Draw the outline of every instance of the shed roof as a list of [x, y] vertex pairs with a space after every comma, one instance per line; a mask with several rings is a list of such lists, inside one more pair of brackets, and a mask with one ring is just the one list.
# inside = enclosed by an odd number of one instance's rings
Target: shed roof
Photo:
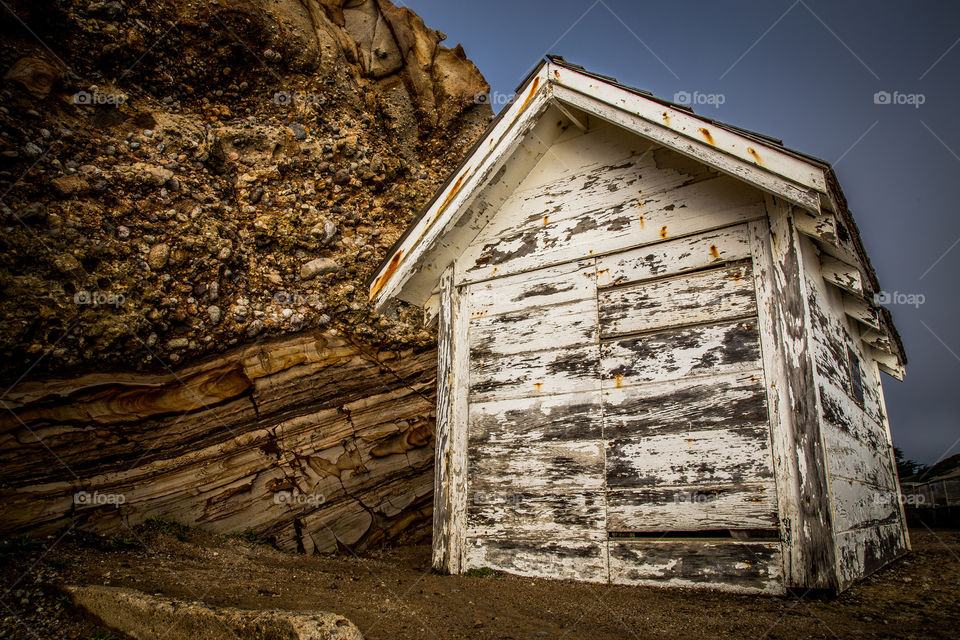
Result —
[[[444, 268], [451, 263], [463, 243], [464, 219], [476, 197], [503, 173], [505, 163], [549, 107], [554, 105], [573, 120], [572, 113], [584, 112], [620, 126], [753, 185], [804, 210], [810, 217], [810, 234], [825, 253], [859, 273], [860, 289], [849, 292], [859, 296], [875, 316], [880, 330], [876, 344], [894, 358], [881, 367], [900, 378], [906, 359], [901, 340], [888, 310], [875, 304], [873, 295], [880, 291], [878, 279], [861, 242], [860, 234], [830, 163], [784, 146], [781, 140], [696, 114], [690, 106], [678, 104], [571, 63], [553, 54], [540, 62], [520, 84], [513, 99], [494, 120], [389, 251], [385, 259], [369, 281], [369, 294], [378, 309], [395, 297], [423, 307], [437, 283]], [[448, 241], [457, 231], [460, 242]]]

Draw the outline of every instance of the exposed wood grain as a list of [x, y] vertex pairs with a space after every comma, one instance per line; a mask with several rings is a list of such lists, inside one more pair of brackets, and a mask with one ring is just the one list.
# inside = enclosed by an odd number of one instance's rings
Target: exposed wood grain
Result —
[[719, 541], [631, 541], [610, 540], [610, 575], [612, 583], [663, 586], [674, 586], [717, 589], [742, 593], [761, 593], [777, 594], [785, 592], [781, 571], [780, 545], [776, 543], [742, 543]]
[[[528, 178], [504, 203], [497, 215], [478, 236], [474, 243], [483, 243], [496, 238], [507, 237], [536, 226], [580, 216], [585, 212], [600, 211], [641, 195], [647, 199], [665, 194], [677, 188], [718, 176], [704, 165], [689, 163], [682, 165], [674, 158], [679, 154], [620, 132], [617, 139], [606, 141], [609, 131], [598, 131], [561, 146], [567, 147], [563, 163], [552, 168], [550, 180]], [[600, 162], [570, 171], [565, 167], [578, 164], [581, 155], [598, 137], [609, 151]], [[564, 153], [554, 147], [530, 173], [536, 175], [543, 165], [552, 162], [556, 153]], [[631, 139], [630, 144], [639, 149], [630, 154], [624, 146], [624, 138]], [[590, 149], [587, 154], [604, 150]]]
[[567, 491], [549, 489], [544, 492], [495, 492], [473, 491], [469, 497], [468, 506], [468, 539], [499, 540], [524, 540], [545, 543], [560, 540], [591, 540], [605, 544], [607, 536], [606, 527], [606, 501], [602, 490], [577, 490]]
[[836, 529], [838, 533], [856, 529], [873, 528], [888, 524], [899, 524], [900, 515], [899, 504], [899, 493], [894, 489], [883, 489], [857, 481], [831, 476], [831, 490], [836, 519]]
[[817, 214], [807, 211], [798, 211], [794, 218], [798, 232], [809, 236], [818, 241], [830, 244], [836, 244], [838, 241], [837, 223], [836, 216], [830, 213]]
[[556, 222], [536, 223], [512, 235], [475, 243], [468, 247], [461, 258], [466, 281], [473, 282], [575, 260], [588, 256], [602, 255], [754, 219], [762, 215], [759, 195], [726, 177], [718, 177], [707, 181], [693, 184], [661, 197], [652, 197], [649, 201], [640, 196], [621, 201], [617, 205]]
[[492, 568], [523, 576], [557, 579], [572, 579], [589, 582], [608, 582], [607, 550], [605, 541], [572, 540], [533, 541], [492, 539], [483, 541], [480, 545], [468, 544], [466, 568]]
[[438, 571], [450, 571], [453, 566], [450, 543], [452, 502], [451, 491], [453, 486], [452, 471], [452, 448], [451, 435], [453, 403], [451, 395], [451, 387], [454, 346], [453, 313], [452, 299], [453, 293], [453, 269], [448, 269], [441, 279], [438, 308], [438, 347], [437, 370], [438, 381], [435, 436], [436, 440], [435, 485], [433, 528], [432, 565]]
[[656, 532], [661, 531], [689, 531], [725, 529], [776, 529], [778, 525], [775, 483], [771, 480], [763, 483], [745, 485], [725, 484], [647, 489], [614, 489], [607, 492], [608, 529], [612, 531]]
[[845, 532], [838, 534], [838, 562], [841, 588], [845, 588], [854, 582], [874, 572], [905, 553], [908, 549], [902, 533], [902, 526], [897, 523]]
[[525, 273], [472, 285], [467, 290], [471, 319], [526, 310], [537, 307], [595, 298], [596, 275], [594, 259], [587, 259], [537, 271], [533, 273]]
[[654, 278], [738, 260], [750, 257], [750, 248], [746, 225], [741, 225], [656, 244], [597, 258], [598, 285], [602, 287], [622, 284]]
[[604, 393], [604, 437], [612, 439], [631, 433], [650, 435], [660, 433], [684, 433], [728, 427], [761, 427], [767, 423], [767, 408], [763, 385], [759, 371], [754, 375], [731, 374], [686, 380], [674, 380], [655, 384], [607, 389]]
[[[655, 120], [644, 118], [635, 111], [625, 109], [619, 105], [607, 103], [588, 94], [562, 86], [555, 86], [553, 90], [556, 98], [564, 103], [589, 112], [599, 118], [618, 125], [703, 162], [717, 169], [806, 209], [817, 211], [820, 207], [820, 196], [792, 181], [771, 173], [758, 166], [752, 156], [750, 162], [735, 158], [719, 150], [707, 141], [699, 130], [704, 127], [697, 125], [691, 133], [700, 136], [699, 140], [677, 132], [662, 124], [663, 113], [668, 113], [670, 122], [690, 116], [657, 103], [651, 104], [650, 108], [659, 110]], [[823, 171], [809, 165], [804, 171], [811, 183], [825, 183]], [[722, 129], [708, 129], [711, 137]], [[765, 147], [765, 152], [769, 153], [770, 149]]]
[[755, 314], [756, 309], [751, 266], [744, 263], [739, 265], [686, 274], [654, 281], [603, 290], [599, 295], [601, 338], [686, 324], [712, 322]]
[[511, 355], [540, 348], [545, 344], [560, 347], [597, 342], [599, 333], [597, 322], [597, 302], [595, 297], [573, 302], [535, 308], [495, 315], [481, 315], [471, 319], [470, 336], [471, 359], [475, 361], [506, 355]]
[[497, 399], [517, 398], [595, 390], [600, 389], [599, 364], [599, 346], [595, 344], [585, 344], [580, 346], [540, 351], [532, 351], [500, 357], [491, 357], [470, 363], [469, 391], [471, 402], [481, 402]]
[[598, 440], [560, 441], [533, 445], [522, 442], [488, 444], [473, 446], [469, 452], [469, 492], [523, 491], [572, 490], [603, 489], [604, 455], [602, 442]]
[[759, 332], [755, 318], [730, 322], [677, 329], [621, 339], [601, 345], [601, 370], [604, 390], [640, 383], [679, 379], [685, 377], [732, 373], [750, 373], [760, 368]]
[[519, 443], [536, 444], [541, 442], [599, 440], [602, 436], [602, 407], [600, 391], [563, 395], [546, 395], [538, 397], [499, 400], [483, 403], [475, 402], [470, 404], [469, 429], [469, 441], [471, 447], [480, 444], [508, 444]]
[[764, 425], [760, 427], [727, 428], [697, 431], [688, 433], [626, 434], [610, 441], [606, 451], [607, 487], [623, 487], [649, 488], [666, 486], [729, 483], [744, 484], [773, 477], [769, 449], [769, 428]]
[[875, 330], [880, 330], [880, 323], [877, 310], [864, 299], [850, 295], [843, 295], [843, 301], [844, 311], [850, 317], [864, 325]]
[[825, 457], [820, 430], [820, 415], [811, 342], [807, 329], [810, 323], [804, 284], [804, 273], [798, 237], [790, 219], [790, 207], [783, 202], [768, 196], [767, 203], [770, 233], [754, 244], [764, 255], [763, 259], [770, 269], [767, 280], [772, 288], [768, 299], [772, 338], [779, 384], [776, 393], [779, 425], [774, 434], [782, 470], [778, 475], [778, 493], [783, 492], [787, 498], [780, 516], [785, 523], [789, 573], [785, 578], [787, 586], [828, 589], [837, 587], [836, 562]]
[[863, 295], [864, 291], [860, 272], [858, 268], [838, 260], [830, 256], [825, 255], [821, 257], [821, 272], [824, 279], [834, 285], [842, 289], [857, 295]]

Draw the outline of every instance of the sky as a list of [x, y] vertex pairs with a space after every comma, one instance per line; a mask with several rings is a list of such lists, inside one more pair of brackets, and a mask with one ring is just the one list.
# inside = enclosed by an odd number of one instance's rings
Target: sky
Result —
[[446, 47], [460, 43], [490, 83], [495, 111], [546, 53], [563, 55], [567, 60], [670, 100], [690, 94], [695, 112], [782, 139], [787, 146], [833, 163], [883, 290], [890, 294], [889, 309], [902, 336], [909, 361], [904, 382], [882, 375], [894, 443], [910, 458], [928, 464], [960, 452], [960, 210], [956, 195], [960, 180], [960, 6], [955, 0], [873, 1], [833, 0], [676, 0], [656, 3], [621, 0], [489, 0], [465, 3], [446, 0], [408, 0], [405, 4], [421, 16], [427, 25], [447, 34]]

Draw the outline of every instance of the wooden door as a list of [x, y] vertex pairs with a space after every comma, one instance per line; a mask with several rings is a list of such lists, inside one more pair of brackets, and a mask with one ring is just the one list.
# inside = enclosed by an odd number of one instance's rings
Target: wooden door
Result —
[[523, 575], [607, 582], [607, 544], [595, 259], [590, 259], [469, 285], [464, 292], [469, 316], [468, 428], [465, 553], [465, 568], [489, 567]]
[[752, 260], [745, 225], [598, 259], [598, 305], [606, 490], [610, 580], [619, 583], [711, 584], [739, 590], [776, 590], [781, 572], [777, 509]]

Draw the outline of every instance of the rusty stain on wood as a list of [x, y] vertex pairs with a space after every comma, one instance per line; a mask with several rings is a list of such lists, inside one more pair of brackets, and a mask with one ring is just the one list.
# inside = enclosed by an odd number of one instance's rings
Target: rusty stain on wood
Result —
[[386, 269], [382, 275], [377, 278], [370, 290], [369, 298], [371, 299], [375, 298], [396, 271], [402, 258], [403, 250], [398, 250], [392, 257]]
[[529, 104], [532, 100], [536, 93], [539, 87], [540, 79], [539, 75], [534, 77], [531, 88], [528, 93], [517, 114], [517, 118], [527, 108]]

